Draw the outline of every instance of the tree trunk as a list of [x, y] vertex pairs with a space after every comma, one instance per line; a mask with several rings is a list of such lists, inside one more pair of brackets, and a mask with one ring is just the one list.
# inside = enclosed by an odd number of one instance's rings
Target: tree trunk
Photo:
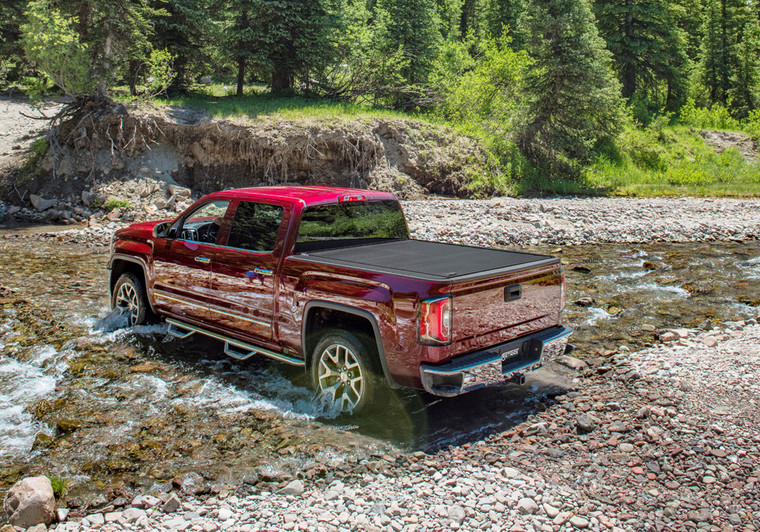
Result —
[[293, 77], [289, 67], [282, 65], [275, 65], [272, 75], [272, 92], [275, 93], [290, 90], [293, 85]]
[[241, 55], [237, 59], [238, 70], [237, 77], [237, 87], [236, 96], [243, 96], [244, 94], [245, 75], [246, 67], [246, 62], [245, 57]]

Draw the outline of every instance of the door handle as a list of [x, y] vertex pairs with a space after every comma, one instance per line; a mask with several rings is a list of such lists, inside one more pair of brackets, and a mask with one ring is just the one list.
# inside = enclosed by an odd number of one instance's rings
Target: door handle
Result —
[[196, 256], [194, 259], [195, 261], [203, 264], [207, 264], [211, 262], [211, 259], [206, 257], [200, 256]]
[[271, 270], [258, 267], [254, 269], [254, 273], [262, 275], [269, 276], [273, 275], [273, 271]]

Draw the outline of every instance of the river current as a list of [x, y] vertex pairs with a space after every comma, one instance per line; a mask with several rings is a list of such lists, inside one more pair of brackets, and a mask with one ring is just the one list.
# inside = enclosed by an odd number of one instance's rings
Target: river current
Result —
[[[315, 401], [300, 370], [259, 359], [242, 362], [223, 356], [219, 342], [195, 336], [185, 340], [168, 338], [164, 324], [122, 329], [108, 311], [106, 249], [44, 239], [12, 236], [12, 230], [0, 232], [0, 492], [23, 475], [43, 473], [65, 478], [71, 493], [87, 497], [120, 486], [151, 486], [192, 470], [212, 482], [280, 481], [299, 475], [322, 474], [346, 461], [371, 465], [416, 448], [429, 451], [474, 441], [520, 423], [572, 386], [570, 373], [558, 368], [536, 372], [523, 387], [508, 386], [486, 389], [448, 400], [405, 391], [389, 397], [384, 412], [362, 417], [334, 416]], [[695, 327], [707, 321], [718, 322], [756, 317], [760, 311], [760, 242], [702, 244], [608, 245], [531, 249], [562, 256], [568, 284], [565, 322], [575, 329], [572, 341], [582, 356], [606, 356], [623, 345], [635, 350], [656, 341], [648, 328]]]

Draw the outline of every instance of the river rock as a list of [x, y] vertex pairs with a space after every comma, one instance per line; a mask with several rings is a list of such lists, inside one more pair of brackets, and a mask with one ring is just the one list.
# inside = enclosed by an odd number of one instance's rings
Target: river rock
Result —
[[55, 497], [50, 480], [44, 476], [25, 478], [17, 483], [7, 493], [4, 502], [4, 510], [8, 521], [11, 525], [26, 528], [42, 523], [47, 524], [52, 523], [55, 517]]
[[285, 486], [280, 492], [281, 493], [287, 495], [292, 495], [299, 496], [304, 493], [304, 486], [302, 481], [298, 480], [294, 480]]
[[556, 361], [561, 364], [577, 371], [581, 371], [588, 368], [588, 364], [584, 361], [578, 358], [564, 355], [557, 357]]
[[35, 194], [30, 194], [30, 201], [32, 205], [38, 212], [42, 212], [55, 206], [59, 201], [52, 199], [47, 199]]

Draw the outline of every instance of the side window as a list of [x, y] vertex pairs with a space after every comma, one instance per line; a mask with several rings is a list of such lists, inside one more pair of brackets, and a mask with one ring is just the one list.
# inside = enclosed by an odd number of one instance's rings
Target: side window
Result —
[[215, 243], [223, 219], [229, 205], [229, 200], [217, 200], [203, 205], [194, 211], [184, 220], [181, 231], [180, 236], [184, 240], [208, 243]]
[[283, 207], [279, 206], [245, 201], [241, 201], [238, 206], [231, 227], [227, 244], [229, 246], [253, 251], [268, 252], [273, 250], [283, 213]]

